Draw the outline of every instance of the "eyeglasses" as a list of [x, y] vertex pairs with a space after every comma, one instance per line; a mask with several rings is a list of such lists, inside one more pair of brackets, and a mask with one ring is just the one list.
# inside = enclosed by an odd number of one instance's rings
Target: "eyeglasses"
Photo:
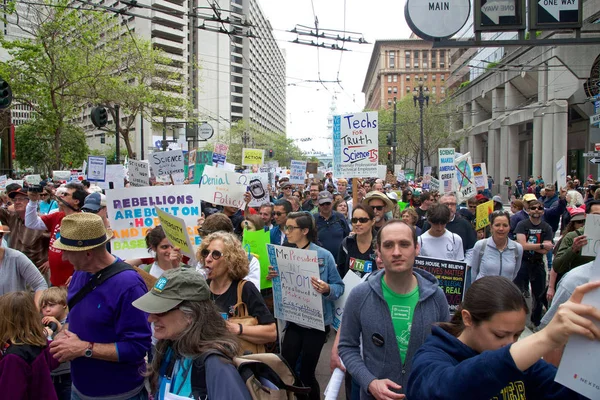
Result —
[[333, 204], [330, 202], [324, 202], [326, 203], [321, 203], [318, 205], [322, 206], [326, 206], [324, 207], [329, 206], [330, 206]]
[[67, 192], [62, 192], [61, 195], [61, 197], [68, 197], [72, 196], [72, 194]]
[[287, 215], [287, 212], [274, 212], [274, 215], [278, 216], [278, 217], [283, 215]]
[[373, 210], [382, 211], [385, 207], [386, 206], [370, 206]]
[[372, 219], [366, 217], [362, 217], [358, 218], [354, 217], [350, 219], [353, 224], [359, 222], [363, 224], [368, 222]]
[[290, 231], [290, 232], [294, 230], [295, 229], [301, 229], [300, 227], [296, 226], [291, 226], [287, 225], [285, 226], [284, 227], [284, 231]]
[[216, 250], [214, 250], [211, 252], [207, 249], [203, 249], [200, 254], [201, 254], [202, 258], [206, 258], [210, 255], [215, 260], [217, 260], [221, 258], [222, 254], [220, 251]]
[[541, 207], [531, 207], [528, 209], [533, 211], [537, 210], [542, 210], [545, 208]]

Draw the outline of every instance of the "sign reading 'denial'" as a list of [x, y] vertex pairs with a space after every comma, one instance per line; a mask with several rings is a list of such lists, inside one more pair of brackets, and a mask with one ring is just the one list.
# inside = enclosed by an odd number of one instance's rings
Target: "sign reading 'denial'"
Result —
[[459, 31], [466, 23], [470, 14], [470, 9], [471, 5], [469, 0], [444, 0], [440, 1], [430, 0], [407, 0], [405, 7], [405, 17], [408, 24], [412, 31], [418, 36], [426, 40], [431, 40], [450, 37]]

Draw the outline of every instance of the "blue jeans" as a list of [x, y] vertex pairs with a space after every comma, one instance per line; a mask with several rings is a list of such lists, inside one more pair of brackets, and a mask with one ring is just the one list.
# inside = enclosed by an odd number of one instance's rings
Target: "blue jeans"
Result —
[[53, 376], [52, 379], [58, 400], [70, 400], [72, 396], [71, 395], [71, 388], [72, 384], [70, 372], [62, 375]]
[[[126, 400], [148, 400], [148, 394], [145, 388], [144, 387], [141, 392], [134, 396]], [[71, 394], [71, 400], [81, 400], [81, 398], [75, 394], [74, 390]]]

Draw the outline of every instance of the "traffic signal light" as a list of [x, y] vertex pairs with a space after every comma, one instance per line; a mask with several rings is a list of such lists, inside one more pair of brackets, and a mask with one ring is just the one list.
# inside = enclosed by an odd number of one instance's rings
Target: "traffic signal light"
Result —
[[269, 149], [269, 158], [273, 158], [274, 154], [274, 153], [273, 149]]
[[387, 144], [388, 146], [392, 146], [392, 134], [390, 133], [388, 133], [387, 138]]
[[388, 151], [388, 161], [391, 161], [392, 152], [390, 151]]
[[11, 105], [13, 96], [12, 93], [10, 86], [4, 79], [0, 78], [0, 110], [6, 109], [7, 108]]
[[108, 115], [107, 110], [103, 107], [97, 106], [99, 107], [94, 107], [91, 112], [91, 118], [92, 122], [96, 127], [100, 128], [106, 126], [108, 121]]

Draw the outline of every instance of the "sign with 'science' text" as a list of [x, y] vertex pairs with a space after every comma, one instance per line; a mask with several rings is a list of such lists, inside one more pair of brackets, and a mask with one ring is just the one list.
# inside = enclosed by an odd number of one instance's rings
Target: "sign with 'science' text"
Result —
[[276, 318], [323, 331], [325, 330], [322, 302], [322, 295], [313, 288], [310, 277], [320, 278], [317, 251], [285, 247], [267, 244], [270, 263], [279, 275], [273, 279], [273, 290], [275, 314]]
[[334, 116], [333, 139], [333, 145], [334, 177], [339, 178], [368, 177], [373, 177], [378, 175], [378, 128], [379, 124], [378, 117], [378, 112], [365, 112], [338, 116]]
[[171, 175], [182, 174], [184, 173], [184, 158], [182, 150], [174, 150], [172, 151], [158, 152], [150, 154], [150, 164], [153, 172], [156, 177], [162, 177]]

